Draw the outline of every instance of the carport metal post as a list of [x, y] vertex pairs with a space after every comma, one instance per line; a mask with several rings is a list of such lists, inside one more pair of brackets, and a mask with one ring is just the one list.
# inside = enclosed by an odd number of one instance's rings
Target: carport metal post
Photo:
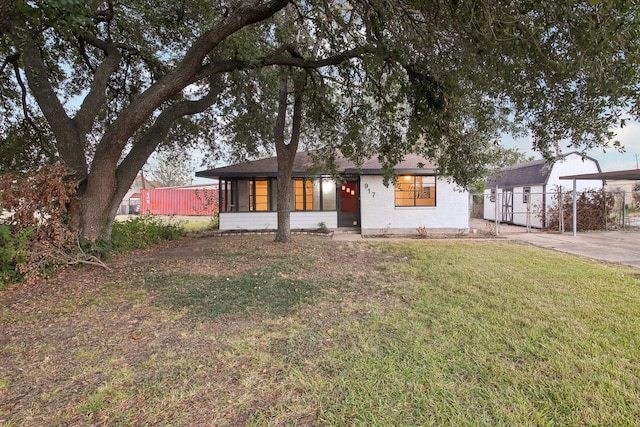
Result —
[[[576, 179], [601, 180], [603, 181], [608, 179], [615, 180], [640, 180], [640, 169], [632, 169], [630, 170], [608, 172], [603, 172], [566, 176], [561, 176], [560, 179], [573, 179], [573, 183], [574, 187], [573, 192], [573, 235], [577, 236], [577, 188]], [[604, 187], [604, 181], [603, 184], [603, 189]]]
[[499, 204], [500, 197], [499, 199], [498, 194], [498, 185], [496, 185], [495, 188], [495, 231], [496, 235], [500, 235], [499, 224], [499, 220], [498, 215], [501, 211]]
[[577, 182], [576, 178], [573, 178], [573, 236], [576, 237], [577, 235]]

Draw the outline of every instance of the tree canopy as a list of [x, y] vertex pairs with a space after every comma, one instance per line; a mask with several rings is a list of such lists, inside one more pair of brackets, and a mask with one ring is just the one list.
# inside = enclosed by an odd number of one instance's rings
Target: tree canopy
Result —
[[564, 144], [580, 151], [603, 145], [612, 138], [610, 127], [638, 114], [638, 14], [634, 1], [565, 3], [561, 2], [414, 0], [199, 1], [163, 2], [153, 0], [112, 1], [38, 0], [19, 3], [12, 28], [0, 37], [2, 91], [0, 95], [2, 148], [2, 168], [31, 168], [38, 162], [59, 158], [79, 183], [76, 225], [86, 238], [108, 237], [117, 205], [142, 166], [158, 146], [202, 143], [218, 154], [220, 142], [229, 142], [239, 157], [253, 154], [274, 141], [280, 128], [285, 141], [296, 132], [275, 126], [279, 117], [292, 120], [297, 98], [303, 144], [318, 151], [326, 161], [337, 148], [353, 160], [376, 154], [390, 167], [409, 151], [421, 153], [438, 163], [441, 172], [467, 187], [491, 162], [492, 150], [502, 132], [530, 132], [535, 149], [549, 157]]
[[164, 151], [158, 151], [152, 157], [153, 163], [149, 170], [151, 179], [158, 183], [162, 187], [171, 187], [188, 185], [192, 183], [194, 167], [191, 157], [188, 153], [175, 153]]

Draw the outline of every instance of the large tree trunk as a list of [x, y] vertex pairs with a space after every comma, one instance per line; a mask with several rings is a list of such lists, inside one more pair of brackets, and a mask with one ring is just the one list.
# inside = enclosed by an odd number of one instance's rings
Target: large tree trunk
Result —
[[285, 142], [284, 131], [286, 124], [286, 115], [288, 103], [288, 88], [289, 70], [283, 69], [280, 76], [280, 82], [277, 119], [274, 129], [278, 169], [277, 184], [278, 189], [277, 200], [277, 217], [278, 227], [275, 238], [275, 242], [291, 242], [291, 234], [290, 217], [293, 193], [292, 188], [292, 172], [299, 141], [302, 117], [302, 97], [303, 79], [298, 80], [295, 85], [291, 138], [288, 144]]
[[164, 110], [150, 130], [145, 133], [121, 162], [122, 155], [131, 139], [163, 105], [186, 87], [211, 75], [216, 71], [215, 67], [205, 72], [203, 62], [209, 53], [228, 37], [246, 26], [268, 18], [286, 5], [289, 0], [273, 0], [266, 2], [242, 2], [235, 11], [197, 39], [176, 67], [134, 99], [106, 129], [95, 149], [90, 168], [85, 157], [87, 136], [91, 131], [100, 112], [107, 101], [106, 90], [110, 78], [120, 64], [120, 54], [116, 44], [100, 40], [89, 34], [82, 35], [83, 41], [105, 52], [105, 59], [95, 70], [93, 82], [76, 116], [71, 119], [60, 100], [49, 79], [44, 61], [36, 44], [26, 32], [18, 34], [20, 48], [31, 93], [36, 100], [55, 136], [57, 149], [67, 168], [79, 184], [79, 191], [72, 212], [78, 216], [71, 219], [71, 223], [77, 226], [80, 237], [92, 240], [109, 239], [118, 205], [134, 180], [137, 173], [161, 141], [177, 118], [202, 111], [213, 103], [211, 96], [213, 91], [199, 101], [177, 102]]
[[110, 239], [112, 229], [118, 207], [124, 195], [117, 197], [117, 194], [122, 193], [122, 190], [118, 191], [116, 181], [113, 176], [90, 176], [90, 178], [85, 193], [80, 195], [80, 217], [79, 221], [80, 225], [80, 236], [85, 239], [94, 240], [106, 240]]
[[289, 149], [289, 146], [284, 146], [287, 147], [277, 153], [277, 159], [278, 166], [277, 181], [277, 229], [275, 237], [275, 242], [287, 242], [291, 241], [291, 232], [290, 213], [292, 209], [293, 187], [292, 175], [293, 163], [296, 154], [295, 149], [292, 153]]
[[0, 35], [11, 29], [13, 22], [13, 18], [17, 11], [17, 0], [0, 0]]

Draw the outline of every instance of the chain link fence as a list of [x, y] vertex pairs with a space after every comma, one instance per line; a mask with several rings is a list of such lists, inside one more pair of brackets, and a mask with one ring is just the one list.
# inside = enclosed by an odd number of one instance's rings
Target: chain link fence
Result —
[[[487, 189], [483, 194], [471, 194], [471, 218], [493, 221], [498, 232], [500, 224], [520, 225], [529, 229], [533, 228], [560, 231], [573, 231], [573, 191], [558, 187], [546, 192], [532, 190], [527, 187], [516, 189]], [[576, 204], [577, 208], [576, 222], [578, 231], [595, 230], [614, 230], [640, 227], [640, 204], [637, 192], [623, 191], [590, 190], [577, 192]]]

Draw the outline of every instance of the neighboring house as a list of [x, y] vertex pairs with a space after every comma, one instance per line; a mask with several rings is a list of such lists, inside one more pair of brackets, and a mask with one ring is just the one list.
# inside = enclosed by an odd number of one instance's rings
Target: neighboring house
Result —
[[[307, 153], [299, 152], [296, 156], [293, 171], [293, 208], [291, 214], [291, 229], [316, 229], [322, 224], [330, 229], [349, 228], [358, 229], [362, 235], [417, 233], [417, 227], [424, 227], [425, 231], [457, 233], [469, 231], [469, 193], [460, 189], [443, 177], [437, 175], [436, 166], [419, 156], [409, 155], [394, 169], [398, 177], [397, 185], [383, 185], [383, 168], [376, 159], [367, 160], [360, 167], [341, 157], [336, 161], [341, 179], [337, 182], [328, 175], [319, 174], [309, 175], [313, 162]], [[218, 179], [220, 192], [219, 221], [221, 230], [275, 230], [277, 226], [277, 159], [273, 157], [224, 167], [197, 172], [195, 176]]]
[[[545, 227], [546, 215], [550, 207], [555, 207], [559, 188], [568, 191], [573, 189], [573, 184], [571, 180], [560, 180], [559, 176], [563, 176], [601, 172], [598, 162], [594, 158], [584, 157], [576, 151], [559, 157], [551, 165], [543, 160], [537, 160], [520, 164], [502, 169], [488, 178], [485, 184], [484, 195], [484, 219], [495, 221], [496, 217], [501, 222], [539, 228]], [[603, 184], [602, 179], [577, 181], [577, 191], [582, 191], [602, 188]]]
[[186, 186], [143, 189], [140, 192], [140, 213], [144, 214], [165, 215], [208, 216], [217, 212], [218, 200], [218, 184], [209, 184], [205, 185], [192, 185]]
[[135, 214], [140, 213], [140, 206], [141, 190], [160, 187], [160, 184], [154, 181], [150, 181], [144, 178], [144, 175], [141, 171], [136, 177], [130, 188], [121, 202], [117, 212], [118, 215]]
[[624, 202], [625, 207], [633, 207], [635, 208], [640, 207], [638, 203], [640, 200], [640, 191], [634, 190], [638, 184], [638, 181], [630, 180], [606, 180], [605, 185], [605, 192], [612, 193], [616, 196], [616, 201]]

